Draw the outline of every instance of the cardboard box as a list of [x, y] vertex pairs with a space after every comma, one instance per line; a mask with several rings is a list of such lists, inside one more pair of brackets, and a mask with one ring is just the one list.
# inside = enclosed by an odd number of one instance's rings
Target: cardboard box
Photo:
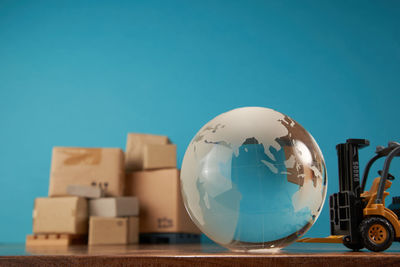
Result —
[[125, 161], [125, 165], [126, 171], [130, 172], [137, 170], [142, 170], [143, 168], [144, 146], [147, 144], [154, 144], [165, 145], [171, 143], [167, 136], [154, 135], [146, 134], [133, 133], [129, 133], [127, 137]]
[[77, 196], [88, 198], [100, 198], [104, 195], [103, 189], [97, 186], [92, 186], [74, 185], [70, 185], [68, 186], [67, 187], [67, 193], [68, 195]]
[[139, 217], [137, 216], [130, 216], [132, 217], [128, 217], [128, 243], [131, 244], [135, 244], [139, 242]]
[[189, 217], [184, 207], [181, 194], [180, 187], [179, 170], [175, 169], [161, 169], [163, 170], [143, 171], [135, 172], [127, 174], [126, 185], [126, 194], [136, 196], [140, 199], [140, 233], [160, 233], [164, 232], [187, 233], [200, 233], [199, 229], [196, 227]]
[[119, 196], [123, 195], [124, 171], [124, 155], [122, 150], [118, 148], [76, 148], [54, 147], [53, 152], [50, 179], [49, 196], [62, 196], [67, 195], [67, 186], [72, 185], [97, 186], [101, 186], [107, 196]]
[[36, 198], [33, 213], [33, 233], [38, 234], [54, 233], [77, 234], [86, 234], [88, 230], [88, 214], [87, 201], [85, 198], [75, 197], [58, 197], [56, 198]]
[[89, 216], [110, 217], [134, 216], [138, 216], [139, 212], [139, 205], [137, 197], [119, 197], [115, 198], [101, 198], [89, 200]]
[[143, 165], [143, 169], [147, 170], [150, 169], [173, 168], [176, 168], [177, 160], [176, 145], [172, 144], [163, 145], [155, 144], [147, 144], [144, 146]]
[[134, 244], [138, 243], [139, 239], [139, 219], [136, 215], [135, 217], [131, 216], [131, 217], [118, 218], [102, 217], [90, 217], [89, 238], [89, 245], [102, 245], [125, 244]]
[[100, 217], [90, 217], [89, 230], [89, 234], [88, 241], [89, 245], [105, 245], [128, 244], [128, 218], [122, 218]]

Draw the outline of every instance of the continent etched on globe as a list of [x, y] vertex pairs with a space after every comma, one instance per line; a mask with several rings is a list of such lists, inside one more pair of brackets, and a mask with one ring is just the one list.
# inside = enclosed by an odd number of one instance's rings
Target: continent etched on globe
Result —
[[216, 117], [200, 129], [187, 148], [182, 165], [181, 178], [182, 193], [185, 205], [194, 223], [212, 240], [233, 250], [259, 250], [284, 247], [303, 235], [313, 224], [321, 211], [326, 195], [327, 176], [325, 164], [321, 151], [312, 136], [299, 124], [289, 117], [271, 109], [259, 107], [246, 107], [229, 111]]

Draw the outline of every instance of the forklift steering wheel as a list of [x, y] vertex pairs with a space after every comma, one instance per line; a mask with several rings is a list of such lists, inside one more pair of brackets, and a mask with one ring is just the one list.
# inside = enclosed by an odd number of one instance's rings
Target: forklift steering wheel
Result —
[[[395, 178], [392, 174], [388, 173], [387, 179], [390, 180], [394, 180]], [[382, 175], [382, 170], [379, 170], [378, 173], [381, 177]]]

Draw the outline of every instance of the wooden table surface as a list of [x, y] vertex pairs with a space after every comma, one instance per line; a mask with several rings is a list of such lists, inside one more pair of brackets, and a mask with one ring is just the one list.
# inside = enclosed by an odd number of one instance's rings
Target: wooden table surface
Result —
[[67, 248], [47, 247], [27, 248], [23, 245], [0, 245], [0, 266], [17, 266], [21, 265], [38, 266], [70, 266], [74, 264], [93, 266], [122, 266], [126, 265], [145, 266], [261, 266], [363, 266], [400, 266], [400, 243], [395, 243], [388, 252], [374, 253], [363, 250], [359, 252], [351, 252], [347, 250], [340, 244], [322, 244], [296, 243], [279, 251], [261, 254], [247, 253], [234, 253], [216, 245], [142, 245], [120, 246], [74, 246]]

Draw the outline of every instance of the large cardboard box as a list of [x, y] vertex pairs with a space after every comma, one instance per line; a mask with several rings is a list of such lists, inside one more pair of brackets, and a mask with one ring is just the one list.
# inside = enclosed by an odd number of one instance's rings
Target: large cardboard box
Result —
[[137, 197], [119, 197], [115, 198], [101, 198], [89, 200], [89, 212], [90, 216], [107, 217], [114, 217], [133, 216], [137, 216], [139, 213], [139, 202]]
[[123, 195], [124, 177], [124, 155], [122, 150], [118, 148], [80, 148], [58, 147], [54, 147], [53, 152], [50, 179], [49, 196], [62, 196], [67, 195], [67, 186], [72, 185], [99, 186], [103, 189], [106, 196], [119, 196]]
[[88, 241], [89, 245], [105, 245], [128, 244], [128, 218], [123, 218], [101, 217], [94, 217], [90, 216], [89, 233]]
[[77, 234], [86, 234], [88, 230], [88, 210], [87, 201], [85, 198], [75, 197], [58, 197], [56, 198], [36, 198], [33, 213], [33, 233], [37, 234], [54, 233]]
[[177, 162], [176, 145], [174, 144], [161, 145], [157, 144], [148, 144], [144, 146], [143, 165], [143, 169], [151, 169], [172, 168], [176, 168]]
[[147, 144], [154, 144], [165, 145], [171, 143], [167, 136], [156, 135], [146, 134], [133, 133], [129, 133], [127, 137], [125, 161], [125, 165], [126, 171], [130, 172], [137, 170], [143, 170], [144, 146]]
[[126, 194], [139, 197], [140, 203], [140, 233], [163, 233], [167, 232], [174, 233], [200, 233], [199, 229], [196, 227], [189, 217], [184, 207], [180, 189], [179, 170], [175, 169], [161, 169], [163, 170], [143, 171], [135, 172], [127, 174], [126, 185]]

